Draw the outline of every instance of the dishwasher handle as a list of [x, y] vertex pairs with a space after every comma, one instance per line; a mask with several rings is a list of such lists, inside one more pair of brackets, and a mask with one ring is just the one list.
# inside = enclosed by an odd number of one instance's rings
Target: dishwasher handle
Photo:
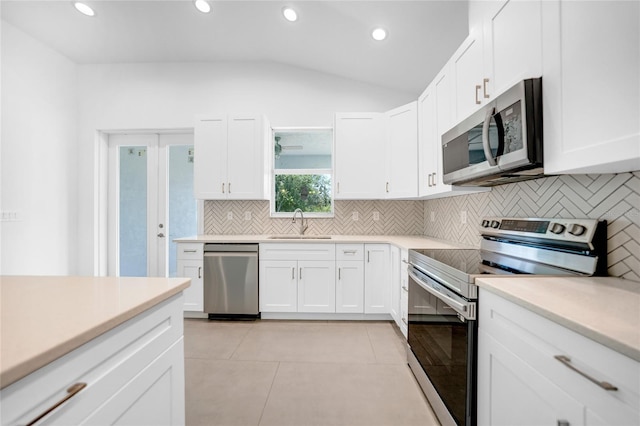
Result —
[[247, 253], [258, 252], [259, 244], [215, 244], [209, 243], [204, 245], [204, 252], [240, 252]]
[[204, 258], [225, 257], [258, 257], [258, 253], [256, 252], [205, 252], [204, 254]]

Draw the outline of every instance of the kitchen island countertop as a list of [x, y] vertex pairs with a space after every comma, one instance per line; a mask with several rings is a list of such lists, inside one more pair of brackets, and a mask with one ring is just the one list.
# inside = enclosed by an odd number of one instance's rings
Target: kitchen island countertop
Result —
[[478, 286], [526, 308], [546, 318], [623, 354], [640, 362], [640, 284], [629, 280], [611, 277], [533, 277], [499, 278], [483, 277], [476, 280]]
[[58, 276], [0, 276], [0, 389], [5, 387], [84, 344], [187, 288], [190, 284], [189, 278], [133, 278]]

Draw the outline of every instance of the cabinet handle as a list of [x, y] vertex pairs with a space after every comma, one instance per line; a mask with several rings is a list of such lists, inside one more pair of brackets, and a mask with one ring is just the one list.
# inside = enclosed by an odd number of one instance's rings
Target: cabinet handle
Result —
[[436, 172], [432, 173], [432, 184], [434, 187], [437, 186], [436, 179], [436, 173], [434, 173]]
[[348, 255], [346, 254], [352, 255], [356, 254], [357, 250], [343, 250], [343, 254]]
[[480, 85], [476, 85], [475, 88], [475, 103], [477, 104], [481, 104], [481, 102], [478, 96], [480, 91], [481, 87]]
[[389, 182], [386, 182], [386, 191], [388, 194], [389, 190]]
[[337, 193], [340, 193], [340, 182], [337, 182]]
[[198, 251], [195, 249], [186, 249], [182, 252], [187, 253], [195, 253]]
[[295, 278], [295, 268], [291, 268], [292, 274], [291, 278], [292, 278], [293, 281]]
[[338, 268], [338, 280], [341, 280], [341, 268]]
[[562, 363], [562, 364], [581, 375], [592, 382], [599, 386], [605, 390], [610, 391], [616, 391], [619, 389], [606, 381], [599, 381], [585, 373], [576, 368], [571, 362], [570, 358], [564, 355], [557, 355], [553, 357]]
[[484, 98], [488, 98], [490, 97], [488, 93], [487, 92], [487, 84], [489, 81], [489, 79], [488, 78], [484, 78], [483, 81], [483, 92]]
[[302, 280], [302, 268], [299, 268], [299, 279]]
[[433, 186], [432, 183], [432, 178], [433, 174], [431, 172], [428, 176], [428, 187], [432, 187]]
[[42, 413], [37, 417], [28, 423], [26, 426], [31, 426], [56, 409], [83, 389], [88, 385], [82, 382], [79, 382], [74, 384], [67, 389], [67, 395], [60, 400]]
[[231, 191], [231, 184], [229, 181], [228, 186], [228, 192], [230, 195]]
[[406, 286], [402, 286], [402, 290], [406, 292], [408, 292], [408, 288]]
[[367, 263], [370, 263], [370, 251], [367, 251]]
[[225, 183], [222, 183], [222, 192], [224, 195], [225, 191]]
[[201, 279], [202, 277], [201, 273], [202, 269], [202, 267], [198, 267], [198, 278]]
[[401, 320], [404, 324], [408, 326], [408, 323], [406, 319], [405, 318], [401, 318]]

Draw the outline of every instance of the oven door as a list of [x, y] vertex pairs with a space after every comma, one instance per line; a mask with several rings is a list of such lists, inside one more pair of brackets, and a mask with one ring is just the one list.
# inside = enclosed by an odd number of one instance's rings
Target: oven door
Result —
[[475, 302], [467, 300], [455, 294], [438, 282], [409, 266], [409, 300], [408, 323], [408, 362], [439, 420], [442, 425], [476, 425], [476, 379], [477, 325], [475, 318]]

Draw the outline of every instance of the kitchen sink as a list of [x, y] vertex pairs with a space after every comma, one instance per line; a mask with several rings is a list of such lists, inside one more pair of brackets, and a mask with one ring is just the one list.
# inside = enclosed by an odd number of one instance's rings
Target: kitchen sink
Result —
[[271, 239], [297, 239], [295, 240], [304, 239], [329, 239], [333, 238], [329, 235], [297, 235], [287, 234], [285, 235], [271, 235], [266, 238]]

